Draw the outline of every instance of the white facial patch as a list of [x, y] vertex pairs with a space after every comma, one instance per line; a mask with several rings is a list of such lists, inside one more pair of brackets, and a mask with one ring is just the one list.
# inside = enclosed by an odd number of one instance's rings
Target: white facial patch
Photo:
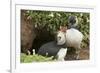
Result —
[[57, 37], [57, 45], [63, 45], [66, 41], [66, 37], [64, 32], [59, 31]]

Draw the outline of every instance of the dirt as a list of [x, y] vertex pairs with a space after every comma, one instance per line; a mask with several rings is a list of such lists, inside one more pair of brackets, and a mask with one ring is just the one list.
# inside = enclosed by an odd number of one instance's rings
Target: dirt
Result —
[[[89, 48], [84, 48], [80, 50], [79, 57], [80, 55], [79, 60], [88, 60], [89, 58]], [[72, 51], [72, 48], [70, 51], [69, 49], [65, 58], [66, 61], [72, 60], [76, 60], [76, 57], [75, 50]]]
[[88, 60], [89, 58], [89, 49], [87, 48], [85, 49], [81, 49], [80, 56], [80, 60]]

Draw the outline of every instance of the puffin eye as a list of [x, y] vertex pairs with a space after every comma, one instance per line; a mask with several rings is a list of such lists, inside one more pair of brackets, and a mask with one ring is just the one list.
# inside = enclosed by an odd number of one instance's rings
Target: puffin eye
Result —
[[59, 36], [58, 39], [59, 40], [62, 38]]

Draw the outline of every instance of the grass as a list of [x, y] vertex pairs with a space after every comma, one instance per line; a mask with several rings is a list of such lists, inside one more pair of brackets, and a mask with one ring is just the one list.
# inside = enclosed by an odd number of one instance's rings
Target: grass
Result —
[[23, 53], [21, 53], [21, 55], [20, 59], [21, 63], [27, 63], [38, 62], [42, 62], [53, 61], [55, 61], [51, 59], [54, 57], [45, 57], [40, 55], [34, 54], [36, 55], [27, 55]]

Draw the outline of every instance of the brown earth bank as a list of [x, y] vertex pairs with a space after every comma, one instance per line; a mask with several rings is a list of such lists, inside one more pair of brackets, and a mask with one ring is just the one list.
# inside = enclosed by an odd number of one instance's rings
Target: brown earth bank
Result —
[[[79, 60], [88, 60], [89, 58], [90, 53], [88, 52], [90, 52], [89, 49], [90, 48], [82, 48], [80, 51], [79, 56], [80, 56]], [[65, 58], [66, 61], [72, 60], [76, 60], [75, 55], [76, 57], [75, 50], [70, 49], [70, 51], [69, 49]]]

